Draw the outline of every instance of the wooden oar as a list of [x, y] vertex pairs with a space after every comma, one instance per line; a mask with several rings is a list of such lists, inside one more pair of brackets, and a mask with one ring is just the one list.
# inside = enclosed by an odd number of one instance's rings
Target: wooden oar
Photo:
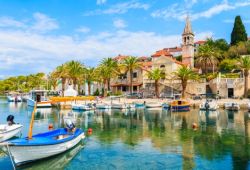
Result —
[[37, 103], [36, 105], [36, 102], [33, 110], [31, 119], [30, 124], [28, 136], [29, 141], [31, 138], [32, 140], [32, 133], [34, 121], [34, 116], [36, 112]]

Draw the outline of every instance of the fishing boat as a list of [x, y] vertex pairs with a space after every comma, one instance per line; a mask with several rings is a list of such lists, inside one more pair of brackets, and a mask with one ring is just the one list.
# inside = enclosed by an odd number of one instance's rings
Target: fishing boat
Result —
[[164, 109], [169, 109], [170, 107], [171, 106], [167, 103], [163, 103], [162, 106]]
[[85, 136], [83, 131], [80, 129], [76, 129], [73, 133], [69, 133], [66, 128], [62, 128], [54, 130], [48, 132], [39, 134], [32, 136], [32, 140], [29, 140], [28, 137], [8, 141], [6, 145], [8, 146], [9, 150], [14, 162], [17, 166], [23, 164], [50, 157], [64, 152], [72, 148], [78, 144]]
[[157, 102], [147, 102], [145, 105], [146, 108], [161, 108], [162, 106], [162, 104]]
[[27, 105], [33, 107], [34, 107], [36, 103], [37, 107], [50, 107], [52, 106], [51, 103], [48, 98], [48, 91], [46, 90], [32, 90], [31, 92], [30, 90], [29, 98], [27, 100]]
[[175, 100], [170, 103], [171, 109], [173, 111], [189, 111], [190, 109], [190, 103], [186, 101], [182, 100]]
[[111, 108], [114, 109], [126, 109], [130, 107], [127, 105], [128, 104], [118, 102], [112, 102], [111, 104]]
[[136, 102], [135, 105], [136, 108], [144, 108], [145, 107], [144, 103], [142, 103]]
[[92, 104], [72, 104], [72, 110], [85, 111], [91, 110], [94, 108], [90, 105]]
[[7, 96], [8, 103], [9, 102], [14, 102], [15, 100], [16, 99], [12, 96]]
[[23, 126], [19, 124], [7, 125], [9, 124], [1, 124], [0, 127], [0, 142], [6, 141], [7, 140], [19, 134], [20, 133]]
[[106, 103], [96, 103], [95, 105], [96, 109], [111, 109], [111, 105], [110, 105]]
[[240, 105], [238, 103], [234, 102], [226, 102], [224, 105], [225, 109], [228, 110], [232, 111], [236, 111], [240, 110]]
[[8, 102], [21, 102], [22, 100], [23, 99], [19, 96], [7, 96]]
[[219, 105], [215, 102], [211, 100], [206, 100], [206, 101], [201, 103], [199, 107], [201, 111], [202, 110], [211, 111], [217, 111], [215, 110], [219, 109]]

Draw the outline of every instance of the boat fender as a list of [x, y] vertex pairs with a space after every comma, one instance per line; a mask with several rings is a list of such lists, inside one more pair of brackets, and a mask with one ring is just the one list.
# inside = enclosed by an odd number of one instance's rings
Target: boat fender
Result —
[[198, 126], [197, 123], [193, 123], [192, 126], [193, 129], [196, 130], [197, 130]]
[[49, 124], [48, 129], [49, 130], [53, 130], [53, 124]]
[[93, 131], [92, 128], [89, 128], [88, 131], [88, 135], [91, 135]]

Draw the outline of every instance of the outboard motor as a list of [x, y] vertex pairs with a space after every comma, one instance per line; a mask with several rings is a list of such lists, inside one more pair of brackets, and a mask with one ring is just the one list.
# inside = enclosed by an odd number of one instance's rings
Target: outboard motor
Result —
[[208, 101], [206, 101], [205, 106], [206, 110], [209, 110], [210, 107]]
[[66, 128], [70, 131], [72, 132], [74, 130], [75, 126], [73, 122], [69, 119], [67, 120], [66, 121]]
[[14, 120], [14, 116], [13, 115], [9, 115], [6, 120], [8, 123], [8, 125], [11, 125], [15, 124]]

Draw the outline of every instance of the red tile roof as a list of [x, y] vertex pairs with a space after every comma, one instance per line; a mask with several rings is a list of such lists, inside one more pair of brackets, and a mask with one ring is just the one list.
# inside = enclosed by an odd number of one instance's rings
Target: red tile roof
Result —
[[174, 56], [169, 52], [163, 49], [163, 50], [156, 51], [155, 54], [152, 55], [152, 57], [156, 57], [165, 56], [172, 56], [170, 57]]
[[114, 61], [115, 60], [119, 61], [124, 59], [128, 57], [129, 56], [120, 55], [120, 54], [116, 57], [114, 57]]
[[166, 48], [162, 49], [165, 50], [171, 53], [178, 52], [182, 52], [182, 48], [180, 47], [172, 47], [170, 48]]
[[197, 44], [201, 45], [206, 43], [206, 41], [202, 40], [196, 42], [193, 44]]

